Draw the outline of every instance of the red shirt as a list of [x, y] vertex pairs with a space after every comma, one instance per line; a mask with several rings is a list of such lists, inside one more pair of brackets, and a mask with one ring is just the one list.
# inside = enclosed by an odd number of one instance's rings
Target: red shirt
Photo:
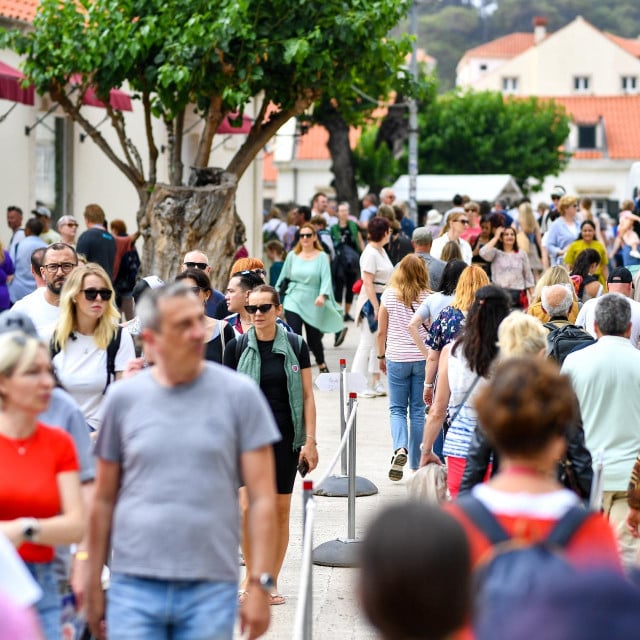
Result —
[[[61, 514], [61, 502], [56, 475], [63, 472], [78, 471], [79, 467], [74, 443], [70, 435], [63, 430], [38, 423], [34, 435], [25, 440], [14, 440], [0, 434], [0, 520], [11, 520], [22, 517], [47, 518]], [[54, 556], [54, 547], [29, 543], [23, 543], [17, 551], [25, 562], [43, 563], [52, 561]]]

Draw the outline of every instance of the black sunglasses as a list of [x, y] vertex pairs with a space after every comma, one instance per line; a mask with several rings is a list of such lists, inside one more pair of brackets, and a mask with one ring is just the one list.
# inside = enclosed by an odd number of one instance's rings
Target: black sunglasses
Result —
[[254, 315], [258, 310], [263, 314], [264, 314], [271, 310], [275, 306], [274, 303], [264, 303], [266, 304], [254, 305], [245, 305], [245, 311], [251, 315]]
[[259, 275], [266, 276], [266, 270], [258, 268], [255, 268], [257, 269], [240, 271], [233, 274], [232, 273], [232, 277], [239, 276], [255, 275]]
[[313, 234], [311, 233], [302, 233], [298, 235], [300, 236], [298, 237], [303, 238], [312, 238], [313, 236]]
[[200, 262], [184, 262], [184, 265], [188, 268], [197, 268], [203, 270], [207, 269], [210, 266], [206, 263]]
[[98, 294], [103, 301], [110, 301], [112, 294], [112, 290], [105, 288], [101, 289], [93, 288], [89, 288], [82, 291], [87, 301], [92, 301], [97, 300]]

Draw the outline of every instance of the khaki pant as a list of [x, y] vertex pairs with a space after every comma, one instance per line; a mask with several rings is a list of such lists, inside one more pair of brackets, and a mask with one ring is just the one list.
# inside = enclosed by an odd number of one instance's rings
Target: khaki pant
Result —
[[640, 548], [640, 539], [635, 538], [630, 534], [625, 525], [625, 521], [628, 511], [627, 494], [623, 491], [604, 491], [602, 505], [604, 514], [608, 519], [614, 532], [623, 564], [627, 567], [637, 566], [639, 562], [638, 557], [638, 552]]

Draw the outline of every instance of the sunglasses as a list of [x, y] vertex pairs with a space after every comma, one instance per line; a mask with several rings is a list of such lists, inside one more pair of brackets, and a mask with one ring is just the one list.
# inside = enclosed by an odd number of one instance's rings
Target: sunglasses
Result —
[[255, 275], [259, 275], [266, 276], [266, 270], [258, 268], [257, 269], [249, 270], [244, 270], [242, 271], [236, 272], [231, 276], [240, 276]]
[[470, 223], [468, 219], [458, 219], [457, 222], [459, 222], [465, 225], [469, 225]]
[[298, 236], [302, 239], [303, 238], [312, 238], [313, 236], [313, 234], [311, 233], [302, 233]]
[[99, 295], [103, 301], [109, 301], [112, 295], [112, 291], [106, 288], [102, 289], [93, 288], [89, 288], [82, 291], [87, 301], [95, 301]]
[[255, 314], [259, 311], [264, 314], [271, 310], [275, 306], [274, 303], [264, 303], [266, 304], [254, 305], [245, 305], [245, 311], [251, 315]]
[[210, 266], [206, 263], [202, 262], [184, 262], [184, 265], [188, 268], [197, 268], [201, 270], [205, 270]]
[[64, 262], [66, 263], [52, 263], [42, 266], [46, 271], [51, 274], [56, 274], [58, 270], [61, 270], [63, 274], [69, 274], [77, 265], [77, 263]]

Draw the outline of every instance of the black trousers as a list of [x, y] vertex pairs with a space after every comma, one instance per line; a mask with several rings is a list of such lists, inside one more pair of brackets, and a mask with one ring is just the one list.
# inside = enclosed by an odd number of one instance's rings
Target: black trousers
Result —
[[304, 324], [306, 335], [306, 340], [310, 350], [314, 355], [317, 364], [324, 364], [324, 350], [322, 342], [323, 333], [316, 328], [306, 322], [296, 313], [285, 309], [286, 320], [295, 333], [302, 336], [302, 329]]

